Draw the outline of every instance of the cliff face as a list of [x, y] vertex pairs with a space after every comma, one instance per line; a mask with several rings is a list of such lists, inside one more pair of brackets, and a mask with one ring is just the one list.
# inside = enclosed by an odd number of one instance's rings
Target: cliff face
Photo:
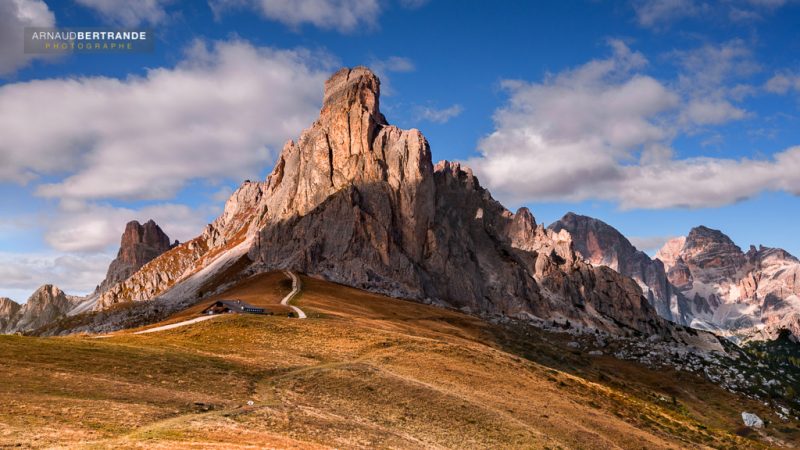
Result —
[[154, 221], [150, 220], [143, 225], [136, 221], [129, 222], [126, 227], [121, 239], [120, 249], [116, 258], [111, 262], [105, 279], [98, 288], [98, 292], [104, 292], [118, 283], [127, 279], [147, 263], [171, 248], [170, 239]]

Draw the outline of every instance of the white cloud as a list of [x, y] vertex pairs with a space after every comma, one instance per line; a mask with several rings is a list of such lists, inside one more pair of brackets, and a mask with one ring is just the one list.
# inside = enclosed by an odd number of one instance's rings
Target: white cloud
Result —
[[431, 0], [399, 0], [400, 5], [405, 8], [410, 9], [417, 9], [427, 4]]
[[25, 254], [0, 252], [0, 279], [2, 283], [0, 287], [0, 296], [7, 296], [19, 302], [23, 302], [40, 286], [44, 284], [54, 284], [69, 294], [82, 295], [91, 292], [104, 278], [109, 264], [114, 257], [110, 254], [102, 253], [69, 255], [45, 253], [35, 253]]
[[342, 32], [352, 32], [361, 28], [372, 29], [377, 26], [376, 20], [381, 10], [379, 0], [209, 0], [209, 5], [217, 16], [230, 9], [245, 8], [255, 10], [266, 18], [278, 21], [292, 27], [298, 27], [304, 24], [310, 24], [323, 29], [333, 29]]
[[637, 20], [640, 25], [646, 27], [656, 27], [682, 18], [694, 16], [699, 13], [700, 7], [692, 0], [635, 0], [633, 5]]
[[684, 126], [699, 125], [717, 125], [747, 117], [749, 112], [733, 104], [758, 91], [755, 87], [738, 81], [748, 79], [762, 69], [754, 59], [752, 51], [744, 41], [736, 39], [717, 45], [706, 44], [696, 49], [672, 52], [672, 57], [682, 69], [677, 82], [678, 90], [687, 98], [686, 105], [680, 118], [681, 122]]
[[63, 206], [51, 216], [44, 234], [45, 241], [54, 249], [65, 252], [97, 252], [116, 248], [126, 224], [132, 220], [138, 220], [142, 223], [152, 218], [172, 240], [178, 239], [182, 242], [198, 236], [206, 224], [210, 210], [197, 210], [181, 204], [166, 203], [153, 205], [137, 209], [118, 207], [101, 204], [75, 202]]
[[42, 175], [68, 175], [65, 179], [38, 187], [39, 195], [64, 199], [162, 199], [171, 197], [191, 179], [234, 179], [255, 178], [286, 140], [296, 135], [317, 116], [324, 82], [330, 71], [330, 58], [301, 50], [289, 51], [254, 47], [244, 42], [215, 42], [210, 46], [198, 41], [175, 68], [149, 69], [145, 76], [122, 79], [101, 77], [41, 80], [0, 86], [0, 181], [30, 182]]
[[445, 123], [461, 114], [463, 111], [463, 106], [456, 104], [449, 107], [440, 109], [429, 107], [419, 107], [417, 113], [419, 119], [437, 123]]
[[659, 30], [668, 26], [675, 22], [686, 19], [695, 19], [705, 21], [714, 21], [723, 18], [727, 18], [734, 22], [751, 21], [761, 19], [763, 14], [773, 12], [786, 4], [788, 0], [729, 0], [716, 2], [701, 0], [631, 0], [638, 24], [643, 27]]
[[186, 205], [167, 203], [151, 205], [136, 209], [89, 203], [69, 201], [59, 207], [29, 215], [19, 215], [0, 220], [0, 232], [27, 240], [42, 233], [44, 240], [53, 249], [33, 252], [17, 251], [0, 252], [0, 296], [7, 296], [23, 302], [35, 289], [44, 284], [55, 284], [69, 293], [82, 295], [91, 291], [105, 276], [108, 265], [116, 254], [126, 222], [137, 220], [142, 223], [150, 219], [155, 220], [172, 240], [177, 239], [184, 242], [200, 234], [209, 219], [221, 212], [221, 204], [210, 207], [190, 208]]
[[106, 21], [124, 26], [131, 27], [137, 26], [143, 24], [156, 24], [162, 22], [167, 16], [164, 6], [172, 1], [170, 0], [75, 0], [76, 3], [91, 9], [95, 11]]
[[385, 59], [372, 59], [369, 63], [370, 68], [379, 78], [381, 82], [381, 93], [385, 96], [391, 96], [395, 94], [392, 86], [391, 77], [391, 73], [407, 73], [415, 71], [416, 68], [412, 60], [406, 57], [396, 56], [391, 56]]
[[41, 55], [29, 55], [24, 53], [23, 31], [25, 27], [55, 27], [55, 17], [43, 0], [2, 0], [0, 4], [0, 75], [12, 73], [30, 63], [32, 59], [43, 56]]
[[372, 70], [378, 75], [393, 72], [412, 72], [416, 69], [413, 61], [406, 57], [394, 56], [389, 57], [389, 58], [381, 60], [373, 60], [370, 64]]
[[684, 112], [680, 96], [658, 81], [636, 71], [645, 63], [642, 56], [616, 42], [614, 54], [610, 59], [592, 61], [580, 67], [550, 77], [541, 83], [504, 82], [511, 95], [508, 104], [495, 113], [496, 130], [480, 142], [481, 156], [468, 162], [493, 192], [514, 203], [545, 200], [576, 201], [591, 199], [611, 200], [624, 208], [708, 207], [732, 203], [767, 190], [782, 190], [800, 195], [800, 147], [788, 149], [769, 160], [706, 158], [676, 159], [669, 143], [679, 130], [682, 116], [693, 115], [696, 122], [715, 123], [737, 116], [740, 112], [715, 105], [705, 106], [689, 103]]
[[777, 94], [785, 94], [790, 91], [800, 92], [800, 75], [786, 72], [788, 73], [779, 73], [775, 75], [767, 81], [764, 87], [766, 91]]
[[743, 119], [748, 114], [744, 110], [736, 107], [725, 100], [709, 100], [693, 99], [687, 106], [684, 115], [685, 119], [699, 125], [704, 125], [721, 124], [733, 120]]

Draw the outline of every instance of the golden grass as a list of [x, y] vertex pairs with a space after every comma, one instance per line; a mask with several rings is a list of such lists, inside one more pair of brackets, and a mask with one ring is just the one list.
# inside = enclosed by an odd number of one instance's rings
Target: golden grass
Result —
[[[109, 339], [0, 336], [0, 446], [56, 446], [94, 448], [617, 448], [762, 448], [763, 443], [734, 436], [740, 408], [759, 411], [757, 404], [741, 400], [696, 377], [648, 370], [639, 365], [610, 358], [589, 358], [568, 352], [561, 336], [494, 326], [460, 313], [382, 297], [303, 276], [305, 290], [296, 302], [310, 314], [308, 321], [277, 316], [230, 315], [178, 329], [145, 335], [119, 334]], [[289, 289], [282, 273], [272, 273], [246, 280], [224, 294], [256, 304], [275, 302]]]

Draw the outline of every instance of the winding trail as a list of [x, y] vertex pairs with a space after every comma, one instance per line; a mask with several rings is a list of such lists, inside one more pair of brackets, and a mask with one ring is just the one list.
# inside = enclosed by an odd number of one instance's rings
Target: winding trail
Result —
[[300, 292], [302, 285], [300, 278], [296, 274], [288, 270], [283, 273], [292, 280], [292, 291], [283, 298], [281, 302], [281, 305], [289, 306], [295, 313], [297, 313], [299, 319], [306, 319], [307, 317], [305, 313], [299, 308], [293, 305], [290, 305], [289, 302], [293, 300]]

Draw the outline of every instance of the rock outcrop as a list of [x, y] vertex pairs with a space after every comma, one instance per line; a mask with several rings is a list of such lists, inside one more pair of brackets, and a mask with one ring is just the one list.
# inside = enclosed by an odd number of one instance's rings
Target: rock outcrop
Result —
[[28, 299], [26, 303], [21, 306], [9, 301], [0, 301], [0, 310], [16, 311], [9, 315], [5, 327], [1, 330], [5, 333], [31, 331], [65, 317], [80, 299], [75, 297], [66, 295], [62, 290], [52, 285], [44, 285], [37, 289]]
[[688, 325], [689, 302], [672, 284], [668, 279], [664, 264], [658, 259], [652, 259], [645, 253], [635, 248], [631, 242], [616, 229], [597, 219], [572, 213], [568, 213], [558, 221], [550, 225], [550, 229], [557, 231], [566, 230], [572, 238], [576, 252], [594, 266], [606, 266], [636, 281], [660, 316], [676, 323]]
[[670, 241], [657, 255], [665, 264], [670, 282], [691, 301], [692, 306], [690, 324], [694, 327], [713, 330], [745, 339], [776, 338], [781, 328], [788, 328], [796, 335], [800, 335], [800, 260], [781, 249], [751, 246], [746, 254], [728, 237], [720, 231], [704, 227], [695, 227], [686, 237]]
[[109, 266], [106, 278], [98, 287], [98, 292], [102, 293], [118, 283], [124, 281], [146, 264], [171, 248], [170, 239], [152, 219], [142, 225], [137, 221], [132, 221], [127, 224], [121, 239], [120, 248], [116, 257]]

